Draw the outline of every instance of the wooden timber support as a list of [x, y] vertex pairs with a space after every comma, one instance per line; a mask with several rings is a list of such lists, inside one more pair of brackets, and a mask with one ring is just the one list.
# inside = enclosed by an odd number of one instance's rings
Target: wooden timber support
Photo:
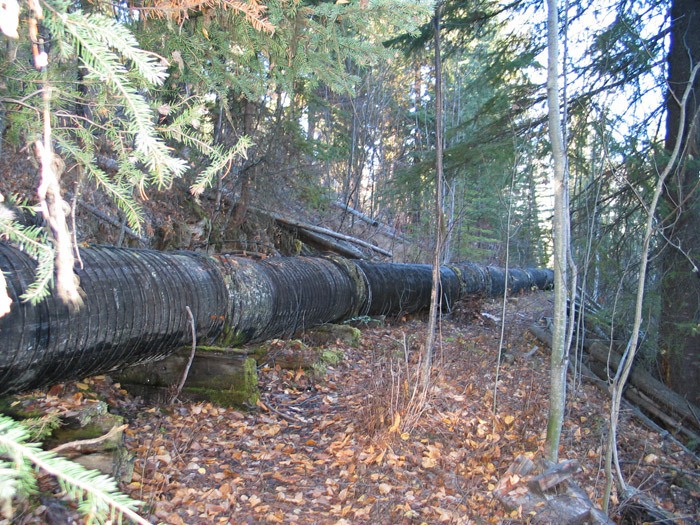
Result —
[[[8, 394], [122, 369], [132, 365], [161, 360], [183, 346], [190, 345], [194, 334], [198, 344], [230, 348], [249, 342], [288, 337], [300, 330], [366, 315], [395, 314], [420, 310], [429, 304], [433, 271], [430, 265], [375, 263], [332, 257], [275, 257], [257, 260], [225, 255], [210, 256], [192, 252], [158, 252], [151, 250], [98, 247], [81, 249], [83, 268], [75, 271], [85, 303], [79, 310], [71, 310], [53, 294], [36, 306], [20, 299], [35, 278], [35, 262], [25, 253], [0, 241], [0, 270], [4, 273], [12, 303], [10, 313], [0, 318], [0, 395]], [[441, 267], [443, 305], [449, 309], [458, 300], [472, 295], [493, 296], [502, 294], [505, 286], [513, 293], [551, 287], [552, 271], [539, 269], [502, 269], [467, 263]]]

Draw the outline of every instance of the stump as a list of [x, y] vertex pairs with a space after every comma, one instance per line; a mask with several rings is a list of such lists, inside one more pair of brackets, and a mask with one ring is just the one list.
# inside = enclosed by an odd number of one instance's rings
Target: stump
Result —
[[494, 490], [495, 497], [510, 511], [516, 510], [532, 517], [530, 523], [543, 525], [554, 523], [565, 525], [579, 525], [590, 524], [613, 525], [612, 521], [600, 510], [596, 508], [585, 492], [572, 481], [571, 477], [582, 469], [576, 460], [568, 460], [555, 465], [543, 460], [536, 463], [526, 456], [519, 456], [509, 468]]

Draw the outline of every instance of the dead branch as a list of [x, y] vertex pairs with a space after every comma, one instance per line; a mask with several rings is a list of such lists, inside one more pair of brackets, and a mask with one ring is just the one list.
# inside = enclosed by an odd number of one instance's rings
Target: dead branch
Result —
[[79, 449], [83, 447], [95, 445], [110, 439], [118, 433], [123, 431], [128, 427], [127, 423], [122, 425], [113, 427], [105, 434], [96, 438], [72, 441], [67, 443], [62, 444], [50, 450], [52, 452], [57, 453], [71, 449]]
[[181, 393], [188, 376], [193, 361], [195, 356], [197, 343], [196, 338], [196, 328], [193, 315], [189, 306], [185, 306], [188, 315], [192, 336], [192, 343], [190, 355], [180, 381], [170, 401], [170, 404], [174, 404]]
[[339, 239], [367, 248], [375, 252], [388, 257], [393, 257], [392, 253], [379, 247], [360, 239], [343, 234], [324, 228], [297, 221], [283, 217], [276, 213], [262, 210], [257, 210], [271, 217], [278, 222], [292, 227], [297, 229], [304, 230], [330, 236]]
[[107, 215], [96, 208], [79, 200], [78, 205], [85, 209], [103, 221], [119, 229], [126, 235], [147, 245], [148, 240], [140, 235], [129, 227], [125, 226], [122, 222]]

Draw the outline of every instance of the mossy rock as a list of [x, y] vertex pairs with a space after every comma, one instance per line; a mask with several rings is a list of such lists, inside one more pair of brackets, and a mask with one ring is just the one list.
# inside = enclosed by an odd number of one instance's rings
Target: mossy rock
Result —
[[311, 366], [311, 369], [316, 376], [324, 376], [328, 371], [328, 367], [337, 365], [344, 357], [342, 350], [335, 348], [326, 348], [328, 349], [319, 350], [319, 360]]
[[259, 363], [268, 364], [274, 366], [278, 366], [283, 369], [312, 369], [320, 360], [321, 351], [317, 348], [309, 346], [298, 339], [290, 340], [274, 339], [258, 347], [255, 354]]
[[299, 340], [281, 340], [277, 339], [269, 342], [265, 345], [259, 346], [255, 354], [259, 362], [276, 366], [281, 368], [294, 370], [298, 369], [311, 370], [320, 375], [324, 374], [327, 366], [332, 366], [338, 363], [344, 356], [343, 351], [335, 347], [310, 346]]
[[[123, 417], [106, 412], [98, 414], [94, 413], [95, 407], [87, 405], [85, 410], [81, 410], [74, 416], [63, 418], [63, 424], [57, 428], [44, 441], [45, 448], [52, 448], [58, 445], [74, 441], [90, 440], [104, 436], [114, 427], [121, 426], [124, 422]], [[100, 451], [112, 451], [123, 445], [122, 432], [117, 432], [109, 438], [98, 442], [94, 447], [81, 448], [81, 452]]]

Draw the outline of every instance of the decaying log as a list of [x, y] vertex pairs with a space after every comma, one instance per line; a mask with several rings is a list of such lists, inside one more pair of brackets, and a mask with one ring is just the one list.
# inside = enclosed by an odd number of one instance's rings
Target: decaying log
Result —
[[[698, 418], [700, 408], [696, 407], [689, 401], [673, 391], [640, 367], [633, 367], [629, 380], [631, 384], [636, 387], [650, 398], [659, 403], [682, 419], [682, 423], [700, 431], [700, 422]], [[602, 363], [608, 363], [612, 370], [617, 370], [621, 357], [615, 350], [611, 351], [609, 346], [596, 341], [591, 342], [584, 345], [590, 356]]]
[[304, 223], [280, 216], [279, 214], [273, 212], [259, 210], [268, 215], [280, 223], [297, 229], [323, 234], [346, 241], [371, 250], [387, 257], [393, 257], [392, 253], [372, 244], [356, 238], [325, 228]]
[[660, 408], [654, 401], [650, 399], [637, 389], [633, 387], [628, 387], [625, 393], [625, 395], [630, 402], [636, 406], [642, 409], [657, 420], [663, 422], [664, 425], [674, 433], [682, 435], [691, 442], [700, 443], [700, 436], [694, 432], [685, 425]]
[[543, 473], [532, 478], [527, 484], [532, 488], [536, 488], [538, 491], [543, 492], [553, 488], [557, 485], [567, 480], [583, 470], [577, 460], [566, 460], [549, 468]]
[[[638, 390], [628, 388], [624, 394], [631, 402], [666, 424], [675, 432], [681, 432], [691, 439], [698, 439], [698, 421], [693, 414], [700, 413], [697, 408], [646, 372], [638, 367], [633, 369], [630, 375], [630, 384]], [[610, 352], [609, 347], [597, 341], [584, 342], [584, 348], [592, 359], [588, 367], [601, 379], [607, 381], [609, 374], [614, 374], [620, 361], [620, 356], [614, 352]], [[547, 329], [537, 324], [530, 326], [530, 331], [540, 340], [551, 347], [551, 334]]]
[[651, 521], [645, 521], [645, 523], [665, 524], [673, 525], [679, 524], [690, 524], [695, 522], [687, 521], [681, 517], [668, 512], [655, 503], [648, 495], [641, 491], [630, 487], [630, 494], [625, 495], [625, 500], [621, 506], [628, 507], [636, 507], [641, 509], [646, 513], [648, 518], [651, 518]]
[[571, 477], [582, 469], [575, 460], [570, 460], [554, 465], [544, 460], [534, 462], [526, 456], [519, 456], [499, 481], [494, 491], [495, 497], [510, 511], [516, 510], [524, 516], [532, 517], [530, 523], [572, 525], [588, 523], [607, 525], [614, 524], [603, 512], [596, 508], [585, 492], [572, 481]]
[[383, 224], [378, 221], [339, 201], [330, 203], [334, 206], [349, 213], [374, 227], [376, 227], [381, 234], [392, 239], [404, 242], [408, 242], [404, 236], [397, 234], [395, 229], [387, 224]]
[[[668, 428], [675, 432], [682, 433], [691, 440], [700, 441], [695, 434], [683, 427], [679, 428], [679, 422], [670, 418], [657, 406], [651, 401], [645, 406], [640, 401], [639, 395], [635, 396], [636, 388], [628, 387], [624, 394], [626, 399], [622, 400], [624, 410], [630, 413], [643, 425], [650, 430], [659, 434], [661, 438], [671, 441], [676, 446], [685, 451], [689, 456], [698, 456], [669, 432]], [[607, 370], [600, 364], [598, 373], [594, 372], [590, 367], [583, 363], [578, 363], [578, 370], [584, 378], [593, 384], [603, 393], [610, 396], [610, 385], [607, 380], [600, 378], [606, 376]], [[530, 331], [543, 343], [551, 346], [552, 335], [542, 327], [535, 324], [530, 327]], [[666, 424], [667, 428], [663, 428], [642, 412], [640, 406], [647, 410], [650, 414]], [[570, 362], [569, 370], [574, 373], [574, 365]], [[592, 362], [593, 367], [595, 368], [596, 362]]]
[[300, 238], [309, 240], [342, 256], [353, 259], [361, 259], [365, 258], [365, 253], [346, 242], [339, 242], [332, 240], [329, 236], [302, 229], [295, 229]]

